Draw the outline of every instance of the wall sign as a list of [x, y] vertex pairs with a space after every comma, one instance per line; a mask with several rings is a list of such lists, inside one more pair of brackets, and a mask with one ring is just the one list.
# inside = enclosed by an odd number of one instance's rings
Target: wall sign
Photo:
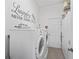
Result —
[[26, 22], [26, 24], [21, 22], [22, 23], [18, 23], [13, 25], [15, 27], [13, 28], [24, 29], [30, 28], [30, 26], [28, 25], [31, 25], [27, 23], [27, 21], [31, 23], [35, 23], [35, 18], [33, 14], [29, 12], [31, 11], [29, 9], [26, 13], [24, 10], [22, 10], [20, 5], [15, 2], [13, 2], [13, 9], [11, 9], [11, 17], [17, 20], [24, 20], [22, 21]]
[[21, 6], [15, 2], [13, 2], [13, 9], [11, 9], [12, 15], [11, 13], [11, 17], [15, 18], [16, 19], [27, 21], [28, 21], [32, 22], [36, 20], [32, 19], [33, 17], [32, 16], [32, 12], [30, 15], [30, 10], [29, 10], [26, 12], [24, 11], [20, 8]]
[[14, 26], [15, 28], [22, 29], [26, 29], [31, 28], [26, 24], [21, 23], [19, 24]]

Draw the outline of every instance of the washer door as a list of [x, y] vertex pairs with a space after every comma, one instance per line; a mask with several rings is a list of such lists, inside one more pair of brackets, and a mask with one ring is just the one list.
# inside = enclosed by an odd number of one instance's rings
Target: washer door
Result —
[[37, 56], [38, 58], [42, 58], [45, 47], [46, 40], [42, 37], [41, 36], [39, 41], [38, 42], [37, 49], [36, 53], [37, 51]]
[[41, 39], [39, 43], [38, 49], [38, 53], [41, 54], [43, 50], [44, 46], [44, 38], [42, 36]]

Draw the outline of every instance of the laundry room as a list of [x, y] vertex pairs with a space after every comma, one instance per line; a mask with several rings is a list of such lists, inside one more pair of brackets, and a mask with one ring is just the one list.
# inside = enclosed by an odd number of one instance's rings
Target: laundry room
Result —
[[72, 4], [72, 0], [5, 0], [5, 59], [73, 59], [73, 15]]

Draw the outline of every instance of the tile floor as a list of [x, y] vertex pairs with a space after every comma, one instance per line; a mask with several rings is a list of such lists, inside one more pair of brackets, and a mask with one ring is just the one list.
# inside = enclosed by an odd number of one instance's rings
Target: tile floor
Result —
[[61, 48], [48, 48], [48, 54], [47, 58], [50, 59], [65, 59]]

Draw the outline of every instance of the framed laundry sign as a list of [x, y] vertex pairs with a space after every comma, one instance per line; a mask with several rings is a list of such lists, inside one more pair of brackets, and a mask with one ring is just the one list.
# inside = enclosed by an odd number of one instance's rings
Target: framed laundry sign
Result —
[[14, 22], [14, 24], [12, 24], [12, 26], [13, 28], [20, 29], [28, 29], [33, 27], [34, 29], [34, 25], [36, 21], [34, 15], [35, 14], [31, 14], [33, 13], [29, 10], [25, 11], [21, 8], [20, 4], [18, 4], [15, 2], [13, 2], [11, 10], [11, 19], [12, 23]]
[[30, 29], [35, 29], [35, 27], [33, 23], [28, 23], [30, 22], [25, 23], [21, 22], [13, 26], [15, 29], [23, 30]]

